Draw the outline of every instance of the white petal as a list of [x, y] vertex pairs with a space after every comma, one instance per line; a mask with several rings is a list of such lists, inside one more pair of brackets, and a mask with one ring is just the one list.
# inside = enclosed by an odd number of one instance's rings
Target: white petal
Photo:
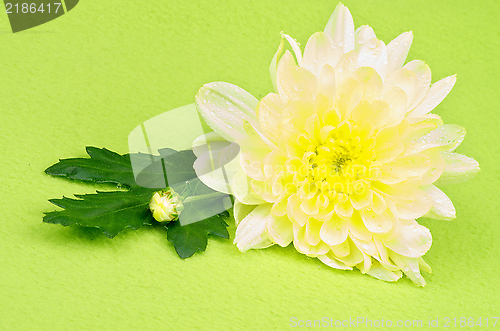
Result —
[[378, 256], [378, 251], [376, 246], [373, 240], [366, 241], [362, 240], [360, 240], [351, 236], [350, 237], [351, 239], [358, 248], [359, 249], [364, 253], [370, 256], [374, 256], [374, 257]]
[[306, 69], [297, 66], [290, 52], [286, 51], [278, 64], [277, 79], [277, 86], [280, 96], [286, 101], [290, 101], [296, 99], [304, 99], [313, 98], [316, 92], [317, 86], [317, 81], [315, 76]]
[[299, 224], [294, 222], [294, 238], [293, 242], [295, 249], [299, 252], [308, 256], [315, 257], [326, 254], [330, 250], [329, 246], [322, 242], [315, 246], [311, 246], [306, 239], [306, 226], [301, 227]]
[[351, 52], [343, 55], [337, 64], [335, 68], [336, 78], [336, 86], [339, 87], [348, 79], [357, 67], [356, 64], [357, 53], [355, 51], [351, 51]]
[[259, 128], [255, 112], [258, 102], [256, 98], [241, 88], [232, 84], [221, 82], [214, 82], [205, 85], [199, 90], [196, 96], [196, 105], [202, 117], [209, 126], [228, 141], [233, 141], [247, 137], [243, 128], [244, 121], [249, 122], [254, 128]]
[[404, 256], [398, 254], [390, 251], [389, 254], [390, 257], [394, 262], [405, 274], [409, 278], [416, 284], [420, 286], [424, 286], [427, 284], [423, 278], [420, 273], [419, 266], [419, 258], [411, 258]]
[[387, 51], [386, 46], [383, 41], [374, 38], [362, 45], [358, 53], [357, 58], [357, 67], [370, 67], [376, 70], [382, 79], [383, 81], [386, 75], [388, 59]]
[[465, 128], [458, 125], [452, 124], [445, 124], [433, 130], [427, 134], [423, 136], [412, 144], [407, 151], [407, 154], [419, 153], [425, 150], [434, 149], [438, 151], [452, 151], [459, 146], [465, 137], [466, 132]]
[[385, 212], [379, 215], [374, 212], [370, 210], [366, 210], [360, 212], [362, 220], [365, 226], [370, 232], [375, 233], [386, 233], [390, 231], [393, 227], [394, 221], [394, 216], [387, 212]]
[[389, 106], [389, 110], [390, 114], [389, 118], [386, 124], [387, 127], [391, 127], [396, 126], [401, 123], [401, 121], [405, 118], [407, 107], [407, 96], [405, 92], [401, 88], [394, 86], [384, 94], [383, 99]]
[[250, 249], [254, 249], [265, 248], [273, 245], [266, 231], [267, 218], [269, 215], [272, 204], [263, 204], [258, 206], [241, 221], [237, 227], [234, 242], [240, 251], [244, 252]]
[[335, 49], [333, 42], [329, 36], [322, 32], [316, 32], [309, 38], [304, 51], [302, 66], [317, 76], [324, 65], [328, 64], [334, 68], [341, 56], [339, 49]]
[[336, 269], [347, 270], [352, 270], [352, 267], [350, 267], [346, 265], [338, 260], [332, 257], [332, 256], [329, 252], [328, 254], [317, 256], [318, 259], [322, 262], [328, 266]]
[[302, 64], [302, 53], [300, 49], [300, 46], [297, 41], [290, 36], [286, 34], [282, 33], [282, 37], [286, 39], [289, 43], [292, 48], [293, 51], [297, 60], [298, 65], [301, 66]]
[[410, 130], [405, 140], [411, 142], [426, 134], [440, 126], [444, 124], [442, 120], [439, 115], [433, 114], [427, 114], [422, 117], [406, 117], [407, 122], [410, 124]]
[[302, 227], [305, 225], [309, 218], [302, 210], [300, 206], [301, 201], [300, 200], [295, 193], [288, 198], [287, 205], [287, 213], [288, 217], [296, 222]]
[[247, 205], [242, 203], [236, 199], [235, 199], [233, 211], [234, 218], [235, 220], [235, 224], [237, 225], [252, 211], [258, 206], [254, 205]]
[[[416, 94], [417, 88], [417, 79], [416, 74], [412, 71], [408, 69], [404, 68], [400, 68], [388, 74], [384, 83], [384, 87], [383, 94], [385, 94], [390, 90], [396, 87], [404, 91], [404, 92], [407, 97], [407, 105], [410, 105]], [[386, 100], [390, 103], [391, 100]], [[406, 107], [405, 112], [408, 110]]]
[[282, 112], [285, 106], [281, 97], [277, 94], [273, 93], [269, 93], [263, 98], [262, 98], [257, 107], [256, 111], [259, 122], [262, 130], [269, 138], [275, 142], [278, 140], [282, 132], [282, 127], [284, 120]]
[[440, 104], [449, 93], [453, 87], [456, 81], [456, 74], [445, 78], [433, 84], [425, 97], [422, 101], [409, 116], [415, 117], [419, 117], [426, 114], [430, 112], [439, 104]]
[[321, 243], [322, 243], [320, 235], [320, 233], [322, 222], [318, 221], [314, 219], [310, 219], [306, 224], [305, 230], [304, 237], [306, 243], [312, 246], [316, 246]]
[[274, 90], [277, 94], [278, 92], [276, 80], [278, 62], [280, 58], [284, 48], [284, 41], [283, 37], [281, 37], [280, 44], [277, 51], [274, 56], [270, 64], [269, 69], [271, 79], [273, 84]]
[[346, 7], [341, 3], [339, 3], [330, 17], [328, 22], [325, 28], [324, 32], [330, 36], [334, 43], [335, 47], [342, 49], [342, 53], [344, 54], [354, 50], [354, 25], [352, 16], [347, 7]]
[[454, 206], [452, 202], [447, 195], [434, 185], [427, 185], [420, 188], [429, 195], [432, 199], [433, 203], [432, 207], [428, 213], [424, 217], [442, 220], [451, 220], [456, 218], [456, 211]]
[[375, 259], [386, 269], [390, 271], [396, 271], [400, 269], [392, 263], [389, 259], [389, 251], [380, 240], [374, 238], [374, 242], [376, 246], [378, 252], [378, 256], [374, 256]]
[[387, 46], [389, 64], [388, 62], [387, 72], [389, 73], [397, 69], [401, 68], [405, 61], [413, 40], [413, 35], [411, 31], [409, 32], [405, 32], [400, 35], [390, 42]]
[[352, 217], [348, 220], [349, 226], [350, 237], [354, 240], [354, 238], [365, 241], [370, 241], [372, 238], [372, 233], [368, 230], [364, 224], [362, 219], [358, 212], [354, 213], [353, 213]]
[[431, 163], [431, 167], [426, 173], [422, 175], [418, 181], [419, 186], [435, 183], [442, 173], [445, 167], [445, 163], [441, 153], [438, 151], [430, 149], [430, 150], [421, 153], [429, 159]]
[[445, 162], [445, 168], [443, 172], [436, 183], [436, 184], [443, 185], [454, 184], [463, 182], [475, 176], [480, 170], [478, 162], [472, 158], [466, 156], [461, 154], [455, 153], [447, 152], [441, 154]]
[[247, 136], [247, 137], [238, 141], [238, 143], [242, 148], [245, 147], [256, 148], [254, 149], [276, 150], [277, 146], [267, 138], [267, 137], [262, 131], [258, 130], [248, 122], [244, 120], [243, 127]]
[[198, 157], [203, 154], [212, 149], [215, 145], [218, 149], [221, 145], [225, 145], [224, 147], [230, 144], [227, 140], [214, 131], [201, 135], [194, 140], [192, 144], [192, 148], [195, 155]]
[[361, 262], [357, 265], [356, 266], [361, 272], [361, 273], [365, 274], [370, 268], [372, 264], [372, 261], [371, 256], [362, 252], [363, 256], [363, 262]]
[[376, 34], [375, 33], [371, 27], [367, 25], [363, 25], [356, 29], [355, 34], [355, 48], [356, 52], [358, 52], [361, 46], [365, 43], [374, 38], [376, 38]]
[[[237, 172], [242, 171], [240, 164], [240, 157], [239, 148], [234, 142], [221, 149], [216, 149], [224, 146], [224, 142], [219, 142], [218, 146], [213, 142], [208, 145], [212, 148], [211, 149], [198, 156], [193, 165], [193, 167], [198, 177], [204, 184], [213, 189], [220, 192], [231, 194], [231, 182]], [[198, 151], [200, 151], [202, 147], [198, 147]]]
[[250, 179], [243, 171], [239, 171], [234, 177], [231, 184], [232, 193], [236, 198], [238, 200], [245, 204], [253, 205], [258, 204], [265, 203], [265, 200], [253, 193], [251, 187]]
[[348, 243], [349, 247], [349, 253], [348, 255], [343, 257], [337, 256], [335, 257], [339, 260], [349, 266], [354, 266], [363, 261], [364, 259], [363, 253], [357, 247], [352, 240], [348, 237], [349, 238], [345, 241]]
[[406, 220], [400, 219], [398, 222], [398, 227], [393, 237], [386, 241], [382, 236], [381, 239], [384, 245], [395, 252], [404, 256], [415, 258], [422, 256], [430, 249], [432, 242], [432, 237], [430, 231], [425, 227], [420, 225], [414, 220]]
[[395, 272], [388, 270], [382, 266], [379, 262], [373, 262], [372, 266], [370, 268], [366, 273], [371, 276], [384, 281], [392, 282], [397, 281], [400, 277], [401, 279], [401, 273]]
[[431, 71], [428, 65], [424, 62], [420, 60], [413, 60], [405, 65], [404, 68], [413, 71], [416, 75], [416, 81], [415, 92], [411, 101], [409, 105], [408, 110], [414, 109], [422, 100], [426, 95], [429, 89], [431, 81]]
[[418, 260], [418, 262], [420, 269], [429, 273], [432, 273], [432, 270], [430, 266], [424, 261], [422, 257], [419, 257]]
[[331, 220], [325, 221], [321, 227], [320, 234], [321, 240], [322, 240], [329, 245], [334, 246], [343, 243], [346, 239], [348, 235], [348, 226], [346, 222], [342, 219], [335, 216]]
[[278, 217], [270, 213], [267, 222], [267, 231], [270, 238], [273, 242], [283, 247], [288, 246], [292, 242], [293, 238], [293, 225], [286, 215], [282, 217]]
[[397, 201], [397, 199], [394, 199], [395, 204], [394, 204], [396, 208], [392, 210], [395, 216], [399, 217], [401, 219], [413, 219], [421, 217], [428, 213], [432, 206], [432, 200], [430, 196], [425, 192], [419, 189], [417, 189], [411, 192], [412, 197], [410, 201], [406, 200]]
[[370, 67], [361, 67], [356, 69], [353, 73], [352, 78], [359, 83], [357, 89], [362, 91], [363, 100], [371, 101], [380, 99], [383, 87], [382, 79], [379, 74], [376, 70]]
[[334, 101], [336, 94], [336, 82], [335, 71], [333, 67], [329, 65], [324, 65], [321, 70], [319, 75], [319, 79], [318, 94], [320, 94], [327, 97], [331, 106]]

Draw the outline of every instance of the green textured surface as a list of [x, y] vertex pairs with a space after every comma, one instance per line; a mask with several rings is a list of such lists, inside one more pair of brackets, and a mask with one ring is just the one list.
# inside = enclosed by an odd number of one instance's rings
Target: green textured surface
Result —
[[[434, 240], [426, 259], [435, 273], [426, 276], [428, 286], [420, 289], [405, 278], [396, 283], [386, 283], [357, 272], [336, 271], [297, 253], [292, 246], [240, 253], [229, 241], [211, 240], [206, 252], [181, 261], [164, 234], [153, 229], [128, 230], [111, 240], [96, 231], [42, 224], [43, 211], [55, 210], [46, 199], [93, 191], [97, 187], [51, 178], [42, 171], [60, 158], [85, 156], [86, 144], [127, 153], [127, 134], [140, 123], [167, 110], [193, 102], [196, 91], [204, 83], [219, 80], [235, 83], [260, 98], [273, 89], [266, 69], [279, 43], [279, 32], [283, 30], [304, 44], [313, 32], [322, 30], [337, 3], [333, 1], [175, 1], [136, 2], [83, 0], [71, 12], [47, 24], [12, 35], [6, 14], [0, 14], [0, 144], [2, 148], [0, 202], [1, 206], [0, 243], [0, 330], [126, 330], [131, 329], [198, 330], [270, 330], [290, 328], [290, 318], [308, 319], [361, 317], [396, 320], [439, 318], [441, 327], [444, 317], [486, 317], [499, 316], [499, 253], [500, 219], [496, 211], [499, 191], [499, 110], [500, 3], [496, 0], [473, 3], [469, 1], [344, 1], [354, 16], [355, 25], [370, 24], [381, 39], [388, 42], [403, 31], [412, 30], [415, 36], [409, 59], [422, 59], [430, 65], [434, 81], [457, 72], [459, 80], [449, 97], [436, 109], [446, 122], [465, 125], [469, 134], [457, 151], [476, 158], [483, 168], [479, 176], [466, 183], [443, 188], [456, 204], [458, 218], [453, 221], [421, 220], [431, 230]], [[229, 231], [234, 238], [234, 225]]]

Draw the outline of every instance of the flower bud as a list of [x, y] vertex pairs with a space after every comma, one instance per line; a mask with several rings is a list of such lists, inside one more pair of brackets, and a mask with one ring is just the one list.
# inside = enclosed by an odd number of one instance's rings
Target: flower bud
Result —
[[153, 196], [150, 202], [149, 206], [154, 218], [159, 222], [168, 222], [173, 220], [177, 218], [180, 213], [183, 209], [183, 205], [181, 201], [180, 197], [173, 189], [169, 188], [168, 189], [156, 192]]

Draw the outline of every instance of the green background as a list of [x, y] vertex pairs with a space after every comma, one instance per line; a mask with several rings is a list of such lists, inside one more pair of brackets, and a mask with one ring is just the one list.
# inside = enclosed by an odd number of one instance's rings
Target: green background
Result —
[[[12, 35], [6, 14], [0, 14], [0, 186], [0, 330], [116, 330], [139, 329], [183, 330], [278, 330], [290, 328], [290, 318], [307, 319], [363, 317], [370, 319], [398, 320], [438, 318], [442, 327], [444, 317], [483, 317], [499, 316], [499, 219], [497, 211], [499, 188], [499, 104], [500, 4], [497, 0], [483, 1], [346, 1], [356, 25], [369, 24], [386, 44], [403, 31], [413, 30], [415, 38], [408, 59], [422, 59], [430, 65], [434, 81], [455, 73], [459, 80], [449, 97], [435, 110], [446, 122], [464, 125], [469, 133], [458, 151], [478, 159], [483, 172], [469, 182], [443, 188], [456, 205], [458, 218], [451, 222], [422, 219], [421, 223], [429, 227], [435, 240], [425, 259], [434, 268], [425, 288], [416, 287], [407, 278], [388, 284], [357, 272], [336, 271], [298, 253], [291, 246], [240, 253], [229, 241], [210, 239], [207, 251], [184, 261], [177, 257], [165, 233], [149, 228], [128, 230], [111, 240], [94, 229], [68, 228], [42, 223], [43, 211], [56, 210], [47, 199], [94, 191], [97, 187], [51, 178], [42, 171], [60, 158], [85, 156], [84, 146], [91, 145], [127, 153], [127, 136], [136, 125], [168, 110], [193, 102], [198, 88], [205, 83], [217, 80], [235, 83], [260, 98], [272, 90], [267, 67], [279, 43], [279, 32], [283, 30], [304, 44], [312, 33], [323, 29], [337, 1], [152, 1], [84, 0], [65, 16], [33, 29]], [[174, 135], [182, 135], [182, 128], [167, 128]], [[229, 231], [234, 239], [234, 225]]]

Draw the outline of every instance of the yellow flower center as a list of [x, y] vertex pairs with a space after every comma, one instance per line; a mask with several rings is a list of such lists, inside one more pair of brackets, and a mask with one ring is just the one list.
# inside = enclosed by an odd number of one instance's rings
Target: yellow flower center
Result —
[[306, 169], [299, 172], [302, 176], [295, 176], [295, 184], [298, 188], [306, 186], [303, 190], [310, 192], [314, 191], [327, 196], [331, 199], [337, 196], [342, 200], [346, 199], [346, 196], [355, 193], [361, 194], [368, 188], [372, 177], [371, 166], [373, 158], [373, 152], [372, 152], [374, 140], [371, 138], [362, 139], [359, 134], [359, 128], [351, 123], [345, 122], [344, 124], [336, 128], [331, 129], [325, 139], [315, 139], [309, 136], [311, 144], [305, 148], [302, 166]]

